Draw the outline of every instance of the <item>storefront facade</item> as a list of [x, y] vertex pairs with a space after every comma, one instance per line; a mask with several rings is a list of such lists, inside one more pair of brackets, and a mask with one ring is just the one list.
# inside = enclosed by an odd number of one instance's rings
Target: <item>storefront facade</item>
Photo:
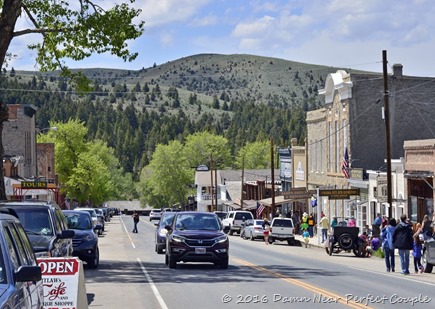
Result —
[[435, 139], [429, 139], [425, 140], [404, 141], [405, 163], [405, 175], [408, 194], [408, 207], [407, 212], [413, 222], [422, 222], [424, 215], [428, 215], [431, 220], [434, 214], [433, 204], [434, 196], [434, 191], [433, 187], [434, 183], [433, 179], [435, 171]]

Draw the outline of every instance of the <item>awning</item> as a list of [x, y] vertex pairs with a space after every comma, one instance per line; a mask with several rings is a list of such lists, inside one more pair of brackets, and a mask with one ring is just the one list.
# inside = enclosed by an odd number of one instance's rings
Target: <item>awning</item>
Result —
[[405, 178], [411, 178], [420, 179], [425, 178], [434, 177], [434, 173], [429, 171], [405, 171], [403, 175], [404, 175]]

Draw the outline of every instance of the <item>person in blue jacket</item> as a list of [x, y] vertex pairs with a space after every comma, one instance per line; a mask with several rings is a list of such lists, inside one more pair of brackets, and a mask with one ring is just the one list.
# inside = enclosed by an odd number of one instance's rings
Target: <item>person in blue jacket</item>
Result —
[[395, 270], [395, 249], [393, 243], [393, 235], [396, 225], [396, 221], [394, 218], [390, 218], [389, 222], [388, 222], [387, 226], [382, 229], [381, 234], [382, 246], [384, 254], [386, 267], [386, 271], [388, 272], [392, 271], [393, 273]]

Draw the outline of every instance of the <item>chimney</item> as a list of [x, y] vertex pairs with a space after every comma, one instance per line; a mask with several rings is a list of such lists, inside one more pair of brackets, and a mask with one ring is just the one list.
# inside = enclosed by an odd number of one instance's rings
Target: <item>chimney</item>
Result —
[[401, 64], [394, 64], [393, 67], [393, 76], [397, 78], [403, 78], [403, 65]]

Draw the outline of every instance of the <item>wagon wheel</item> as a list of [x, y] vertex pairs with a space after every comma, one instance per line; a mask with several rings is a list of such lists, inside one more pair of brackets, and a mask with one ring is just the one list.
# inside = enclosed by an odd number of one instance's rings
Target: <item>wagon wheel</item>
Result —
[[354, 242], [350, 234], [346, 233], [345, 233], [339, 236], [338, 243], [341, 249], [348, 250], [352, 248], [354, 243]]
[[332, 256], [334, 245], [331, 243], [329, 246], [329, 255]]

